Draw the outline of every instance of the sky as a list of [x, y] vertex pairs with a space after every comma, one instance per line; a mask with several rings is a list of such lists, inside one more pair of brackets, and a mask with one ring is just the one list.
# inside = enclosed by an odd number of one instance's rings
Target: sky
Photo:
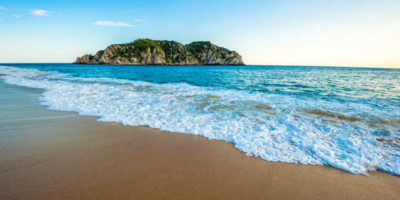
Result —
[[113, 43], [127, 43], [139, 38], [146, 38], [164, 40], [174, 40], [185, 44], [195, 41], [210, 41], [215, 44], [236, 51], [241, 54], [246, 64], [261, 65], [296, 65], [377, 67], [400, 68], [400, 0], [227, 0], [116, 0], [112, 1], [98, 0], [94, 1], [62, 0], [0, 0], [0, 63], [70, 63], [83, 54], [95, 53]]

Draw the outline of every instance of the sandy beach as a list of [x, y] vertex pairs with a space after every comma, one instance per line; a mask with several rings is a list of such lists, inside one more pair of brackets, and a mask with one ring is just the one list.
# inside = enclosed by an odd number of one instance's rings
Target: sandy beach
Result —
[[0, 80], [0, 199], [6, 200], [11, 199], [372, 199], [400, 199], [400, 177], [377, 171], [367, 176], [351, 174], [328, 166], [317, 166], [272, 162], [268, 162], [256, 157], [249, 157], [234, 148], [233, 144], [221, 141], [211, 140], [197, 136], [167, 132], [145, 127], [134, 127], [105, 122], [98, 122], [95, 117], [81, 116], [72, 112], [62, 112], [48, 110], [39, 104], [40, 90], [7, 85]]

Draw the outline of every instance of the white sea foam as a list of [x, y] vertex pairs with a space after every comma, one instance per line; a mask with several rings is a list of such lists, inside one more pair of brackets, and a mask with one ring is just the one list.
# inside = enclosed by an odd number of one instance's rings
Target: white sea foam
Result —
[[[222, 140], [234, 143], [235, 147], [250, 156], [258, 156], [265, 160], [307, 164], [328, 165], [353, 173], [362, 174], [378, 169], [400, 176], [400, 149], [398, 142], [400, 135], [399, 128], [396, 123], [400, 115], [400, 111], [397, 106], [389, 105], [378, 107], [365, 103], [361, 100], [357, 102], [345, 103], [333, 100], [326, 100], [274, 94], [258, 93], [235, 90], [199, 87], [186, 84], [162, 84], [106, 78], [81, 78], [54, 72], [46, 72], [33, 69], [26, 69], [0, 66], [0, 74], [7, 74], [2, 77], [6, 83], [29, 87], [45, 89], [41, 100], [42, 104], [53, 110], [75, 111], [82, 115], [98, 116], [100, 121], [107, 121], [120, 123], [126, 125], [145, 125], [163, 130], [203, 136], [210, 139]], [[330, 112], [361, 118], [353, 121], [330, 118], [326, 116], [317, 116], [301, 111], [305, 108], [319, 109]], [[386, 119], [388, 123], [380, 123], [375, 127], [371, 126], [372, 121]]]

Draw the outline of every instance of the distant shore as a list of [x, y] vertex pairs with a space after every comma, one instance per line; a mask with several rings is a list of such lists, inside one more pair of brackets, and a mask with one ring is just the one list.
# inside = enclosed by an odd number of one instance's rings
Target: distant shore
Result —
[[40, 105], [38, 99], [43, 91], [39, 90], [9, 85], [0, 80], [0, 199], [372, 199], [398, 199], [400, 195], [400, 178], [383, 172], [372, 172], [370, 176], [354, 175], [331, 167], [269, 162], [253, 157], [249, 157], [236, 149], [229, 143], [191, 135], [166, 132], [142, 126], [134, 127], [105, 122], [97, 122], [95, 117], [80, 116], [72, 112], [51, 111]]

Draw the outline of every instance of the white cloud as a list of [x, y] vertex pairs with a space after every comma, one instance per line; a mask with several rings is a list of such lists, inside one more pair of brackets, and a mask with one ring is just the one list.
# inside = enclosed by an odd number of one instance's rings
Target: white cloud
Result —
[[132, 21], [139, 22], [143, 22], [147, 20], [143, 19], [135, 19]]
[[1, 6], [0, 5], [0, 10], [5, 10], [6, 8], [7, 7]]
[[94, 23], [94, 25], [101, 26], [114, 26], [129, 27], [137, 27], [134, 25], [129, 24], [122, 22], [106, 21], [98, 21]]
[[20, 18], [20, 15], [14, 14], [15, 19], [16, 18]]
[[45, 11], [47, 10], [43, 10], [37, 9], [39, 10], [31, 10], [31, 15], [40, 16], [48, 16], [53, 12]]

